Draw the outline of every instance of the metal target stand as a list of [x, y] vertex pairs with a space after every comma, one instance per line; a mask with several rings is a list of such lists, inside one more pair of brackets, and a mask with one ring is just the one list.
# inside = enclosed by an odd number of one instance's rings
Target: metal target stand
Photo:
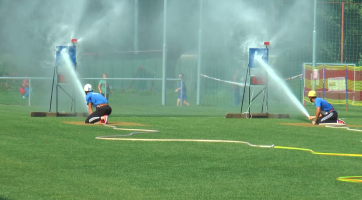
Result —
[[[226, 113], [226, 118], [285, 118], [289, 118], [289, 114], [275, 114], [269, 113], [268, 98], [268, 73], [259, 65], [261, 64], [254, 59], [259, 57], [266, 63], [268, 63], [269, 51], [268, 46], [270, 42], [264, 42], [265, 48], [249, 48], [249, 62], [246, 74], [242, 99], [242, 105], [241, 103], [240, 113]], [[260, 113], [255, 113], [251, 114], [251, 104], [259, 95], [263, 94], [263, 97], [261, 111]], [[249, 99], [248, 102], [248, 109], [246, 113], [242, 113], [243, 105], [244, 105], [245, 93], [248, 86]], [[258, 86], [262, 86], [262, 89], [254, 96], [256, 97], [251, 97], [251, 86], [255, 87]], [[246, 83], [249, 79], [249, 84]], [[253, 73], [250, 71], [253, 70]], [[264, 112], [265, 109], [265, 114]]]
[[[254, 100], [261, 94], [263, 94], [263, 99], [260, 114], [257, 114], [257, 116], [265, 116], [267, 118], [269, 117], [268, 108], [268, 76], [267, 72], [264, 71], [255, 60], [255, 56], [260, 56], [263, 61], [267, 63], [268, 61], [268, 48], [269, 42], [264, 42], [264, 45], [266, 45], [266, 48], [249, 48], [249, 62], [247, 70], [246, 75], [243, 94], [242, 98], [242, 102], [240, 112], [241, 114], [243, 108], [245, 96], [245, 92], [248, 86], [249, 99], [248, 102], [248, 109], [246, 113], [246, 118], [250, 118], [252, 117], [251, 110], [251, 105]], [[251, 86], [255, 87], [256, 86], [264, 86], [254, 97], [250, 96], [254, 93], [251, 93]], [[251, 70], [258, 72], [260, 74], [264, 74], [261, 76], [255, 75], [251, 75]], [[249, 79], [249, 87], [247, 83], [247, 82]], [[265, 107], [265, 114], [263, 115], [264, 109]]]
[[52, 103], [55, 78], [56, 78], [55, 93], [56, 104], [55, 105], [55, 116], [59, 116], [58, 104], [59, 100], [59, 89], [61, 89], [67, 96], [71, 98], [71, 107], [70, 112], [74, 115], [76, 115], [76, 104], [75, 97], [76, 97], [74, 88], [73, 93], [72, 95], [67, 92], [62, 86], [69, 85], [67, 78], [62, 72], [63, 71], [64, 71], [65, 64], [63, 60], [62, 55], [63, 51], [67, 51], [66, 57], [67, 56], [69, 56], [70, 61], [74, 68], [75, 71], [77, 66], [76, 57], [76, 48], [75, 44], [77, 41], [76, 39], [72, 39], [71, 41], [73, 45], [67, 46], [56, 46], [56, 58], [53, 75], [52, 87], [51, 92], [50, 103], [49, 112], [51, 112]]

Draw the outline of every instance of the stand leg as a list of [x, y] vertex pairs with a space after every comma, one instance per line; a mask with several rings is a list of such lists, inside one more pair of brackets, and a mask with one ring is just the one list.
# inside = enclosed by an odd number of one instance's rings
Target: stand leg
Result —
[[262, 104], [261, 113], [263, 113], [263, 109], [265, 100], [265, 91], [263, 91], [263, 100]]
[[249, 66], [247, 69], [247, 73], [246, 74], [244, 87], [243, 91], [243, 95], [242, 100], [241, 107], [240, 111], [241, 110], [240, 112], [242, 113], [243, 106], [245, 93], [247, 80], [248, 76], [248, 74]]
[[[268, 80], [267, 78], [266, 89], [266, 111], [268, 117]], [[268, 75], [267, 76], [268, 78]]]
[[54, 83], [56, 68], [57, 67], [54, 67], [53, 78], [52, 83], [52, 87], [51, 94], [50, 103], [49, 112], [51, 112], [52, 100], [53, 93]]
[[[248, 114], [248, 118], [252, 117], [251, 116], [250, 112], [251, 114], [251, 107], [250, 109], [251, 105], [251, 100], [250, 91], [251, 93], [250, 89], [251, 89], [249, 85], [249, 103]], [[249, 68], [248, 73], [249, 71], [248, 75], [250, 78], [250, 71], [251, 71]]]

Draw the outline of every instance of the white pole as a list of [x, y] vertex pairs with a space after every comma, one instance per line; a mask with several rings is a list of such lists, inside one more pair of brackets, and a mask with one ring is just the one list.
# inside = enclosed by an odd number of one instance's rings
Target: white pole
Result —
[[166, 50], [166, 39], [167, 21], [167, 0], [164, 0], [164, 19], [163, 36], [163, 58], [162, 75], [162, 105], [166, 105], [166, 55], [167, 57]]
[[354, 85], [354, 88], [353, 93], [354, 91], [353, 96], [353, 104], [355, 103], [354, 99], [355, 101], [356, 91], [356, 67], [354, 64], [353, 68], [354, 66], [354, 77], [353, 81]]
[[198, 47], [198, 58], [197, 75], [197, 100], [196, 104], [199, 105], [200, 105], [200, 94], [201, 80], [201, 76], [202, 52], [202, 20], [203, 0], [200, 0], [200, 9], [199, 20], [199, 24]]
[[[314, 0], [314, 18], [313, 35], [313, 71], [316, 66], [316, 39], [317, 33], [316, 29], [317, 17], [317, 0]], [[312, 89], [315, 90], [315, 80], [312, 80]]]
[[354, 84], [354, 94], [356, 91], [356, 86], [355, 88], [356, 84], [356, 67], [354, 64], [353, 68], [354, 66], [354, 82], [353, 80]]
[[29, 79], [29, 84], [28, 88], [29, 86], [29, 91], [28, 102], [28, 106], [32, 105], [31, 104], [31, 79]]
[[134, 49], [136, 55], [138, 52], [138, 0], [135, 0], [135, 17], [134, 32]]
[[303, 76], [302, 74], [303, 80], [303, 92], [302, 99], [303, 97], [302, 102], [305, 107], [305, 86], [306, 80], [305, 82], [306, 77], [305, 68], [306, 67], [303, 63]]
[[181, 87], [180, 92], [181, 92], [180, 97], [180, 106], [184, 105], [183, 104], [183, 82], [181, 79], [180, 84], [181, 85], [180, 89]]

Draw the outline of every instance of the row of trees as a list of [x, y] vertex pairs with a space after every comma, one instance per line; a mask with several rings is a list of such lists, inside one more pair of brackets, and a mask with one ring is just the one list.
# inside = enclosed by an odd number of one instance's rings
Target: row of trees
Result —
[[[246, 57], [244, 44], [251, 39], [261, 40], [283, 33], [277, 43], [272, 43], [270, 48], [278, 48], [282, 53], [277, 53], [291, 60], [297, 62], [306, 62], [311, 61], [312, 50], [313, 8], [313, 1], [287, 0], [263, 0], [255, 1], [249, 0], [239, 1], [233, 0], [223, 1], [203, 0], [204, 4], [203, 19], [203, 50], [205, 54], [205, 59], [220, 58], [220, 56], [229, 57], [223, 59], [233, 59], [236, 65], [246, 65]], [[317, 11], [317, 62], [347, 62], [362, 65], [362, 6], [360, 0], [318, 0]], [[199, 18], [199, 0], [188, 1], [168, 0], [168, 47], [168, 56], [170, 60], [176, 60], [185, 52], [192, 51], [197, 52], [198, 44]], [[161, 50], [163, 37], [163, 0], [139, 0], [139, 30], [138, 34], [139, 42], [138, 50]], [[8, 56], [6, 50], [2, 50], [0, 58], [0, 76], [8, 75], [16, 68], [18, 56], [12, 55]], [[133, 50], [133, 25], [134, 16], [127, 16], [127, 18], [113, 20], [129, 20], [130, 27], [122, 32], [129, 33], [122, 46], [119, 50]], [[95, 15], [102, 6], [102, 0], [95, 0], [89, 3], [87, 10], [92, 14], [93, 18], [82, 16], [89, 21], [97, 19], [102, 16]], [[128, 9], [134, 7], [134, 0], [124, 0], [129, 4]], [[107, 44], [102, 42], [98, 45], [103, 47]], [[31, 48], [23, 47], [24, 49], [30, 52]], [[300, 6], [301, 2], [307, 6]], [[307, 12], [308, 17], [302, 15]], [[126, 11], [130, 15], [132, 11]], [[343, 43], [342, 40], [342, 29], [343, 31]]]
[[319, 62], [335, 62], [354, 63], [360, 66], [362, 65], [362, 5], [360, 0], [341, 0], [335, 1], [329, 0], [329, 1], [318, 2], [317, 18], [318, 36], [317, 50], [318, 53], [317, 57]]

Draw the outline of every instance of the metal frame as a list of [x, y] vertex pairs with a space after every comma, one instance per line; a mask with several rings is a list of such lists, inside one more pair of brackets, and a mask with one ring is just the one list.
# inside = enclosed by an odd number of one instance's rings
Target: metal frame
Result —
[[[29, 88], [31, 87], [32, 81], [33, 80], [52, 80], [52, 77], [0, 77], [0, 80], [4, 79], [5, 80], [13, 79], [17, 80], [28, 79], [29, 81]], [[161, 78], [106, 78], [105, 80], [130, 80], [147, 81], [163, 81], [163, 79]], [[81, 80], [101, 80], [105, 78], [103, 78], [78, 78]], [[181, 81], [181, 79], [177, 78], [167, 78], [166, 81]], [[28, 106], [31, 106], [31, 99], [30, 97], [32, 92], [29, 89], [29, 93]], [[53, 84], [52, 87], [52, 92], [51, 92], [53, 95]], [[51, 97], [52, 99], [52, 96]]]
[[[59, 93], [59, 88], [65, 92], [71, 99], [72, 100], [71, 107], [71, 111], [72, 113], [74, 109], [74, 114], [76, 114], [76, 103], [75, 99], [76, 95], [75, 88], [73, 91], [73, 96], [72, 96], [60, 85], [65, 85], [68, 83], [64, 83], [60, 82], [59, 83], [58, 76], [62, 74], [59, 73], [59, 67], [57, 62], [56, 60], [54, 67], [53, 77], [52, 88], [51, 96], [50, 101], [49, 112], [51, 112], [52, 99], [53, 94], [53, 90], [55, 78], [56, 75], [56, 83], [55, 87], [56, 95], [55, 93], [56, 103], [55, 107], [56, 112], [56, 116], [58, 116], [58, 111]], [[77, 64], [76, 60], [73, 64], [74, 64], [74, 70], [76, 70]], [[73, 47], [75, 48], [75, 43], [73, 43]], [[75, 50], [75, 55], [76, 53], [76, 48]]]
[[[305, 65], [316, 65], [312, 67], [314, 67], [320, 65], [324, 66], [323, 67], [323, 99], [325, 99], [325, 65], [334, 66], [345, 66], [345, 71], [346, 89], [346, 111], [348, 111], [348, 82], [347, 71], [347, 67], [350, 66], [354, 67], [354, 80], [355, 80], [355, 70], [356, 64], [352, 63], [314, 63], [316, 64], [310, 63], [302, 63], [302, 67], [303, 71], [302, 70], [303, 76], [303, 94], [302, 99], [303, 97], [303, 103], [305, 107], [305, 100], [304, 96], [305, 92]], [[354, 82], [354, 92], [355, 90], [355, 83], [356, 85], [355, 81]], [[314, 87], [313, 89], [315, 89]]]
[[[249, 95], [249, 100], [248, 105], [249, 103], [248, 110], [248, 118], [252, 117], [251, 116], [251, 104], [263, 91], [263, 100], [262, 104], [261, 113], [263, 113], [264, 107], [264, 102], [265, 104], [265, 108], [266, 116], [268, 117], [268, 78], [268, 73], [266, 73], [266, 84], [263, 88], [256, 96], [251, 99], [251, 95], [250, 97], [251, 91], [251, 85], [249, 82], [249, 87], [248, 91]], [[250, 73], [251, 73], [250, 63], [249, 62], [247, 69], [245, 81], [243, 94], [241, 106], [240, 112], [242, 113], [243, 103], [244, 105], [245, 90], [247, 86], [247, 82], [248, 78], [250, 83], [251, 80], [250, 77], [251, 77]], [[268, 49], [267, 46], [266, 49]]]

